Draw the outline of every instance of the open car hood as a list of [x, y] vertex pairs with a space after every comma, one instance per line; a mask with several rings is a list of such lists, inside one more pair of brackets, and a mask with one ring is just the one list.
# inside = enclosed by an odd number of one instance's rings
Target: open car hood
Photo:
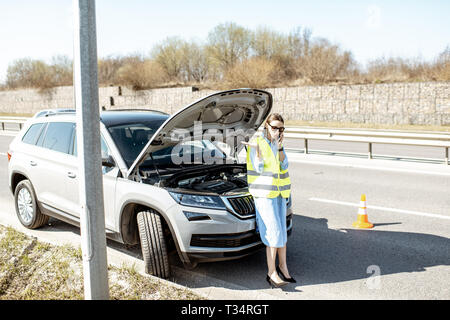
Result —
[[148, 157], [152, 153], [167, 147], [174, 146], [181, 142], [179, 137], [183, 136], [191, 140], [201, 140], [220, 141], [232, 148], [234, 156], [238, 154], [244, 146], [241, 141], [249, 141], [269, 114], [272, 108], [272, 95], [268, 92], [256, 89], [235, 89], [212, 94], [193, 103], [180, 110], [167, 119], [155, 133], [142, 150], [127, 172], [128, 177], [132, 176], [134, 172]]

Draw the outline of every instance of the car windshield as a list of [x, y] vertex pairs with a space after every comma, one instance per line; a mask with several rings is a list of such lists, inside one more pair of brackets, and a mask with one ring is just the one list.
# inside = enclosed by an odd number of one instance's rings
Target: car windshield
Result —
[[187, 141], [179, 142], [178, 144], [161, 149], [153, 153], [145, 159], [141, 166], [153, 166], [154, 164], [160, 167], [169, 167], [200, 164], [214, 164], [233, 163], [235, 159], [229, 156], [227, 145], [219, 142], [212, 142], [209, 140], [193, 140], [191, 141]]
[[141, 121], [137, 123], [129, 123], [116, 125], [108, 127], [108, 130], [116, 144], [122, 156], [128, 167], [130, 167], [144, 147], [165, 120], [166, 119], [156, 119], [158, 120], [145, 121]]
[[[180, 166], [194, 164], [202, 164], [225, 163], [225, 161], [233, 163], [234, 159], [228, 156], [230, 151], [229, 146], [224, 143], [218, 142], [212, 142], [209, 140], [195, 140], [191, 141], [183, 141], [173, 146], [169, 146], [152, 153], [153, 161], [149, 155], [140, 166], [152, 166], [155, 164], [159, 166]], [[128, 167], [131, 166], [144, 147], [163, 123], [164, 119], [160, 120], [156, 120], [136, 123], [121, 124], [108, 127], [108, 130], [116, 144], [122, 156]]]

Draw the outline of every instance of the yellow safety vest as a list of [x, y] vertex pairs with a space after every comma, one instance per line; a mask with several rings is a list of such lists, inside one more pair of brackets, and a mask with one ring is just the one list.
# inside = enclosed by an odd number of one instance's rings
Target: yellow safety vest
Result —
[[254, 168], [250, 158], [250, 146], [247, 150], [247, 177], [249, 192], [255, 197], [274, 198], [281, 194], [282, 198], [289, 198], [290, 194], [290, 188], [291, 184], [289, 176], [288, 170], [281, 170], [281, 167], [279, 157], [279, 152], [274, 155], [269, 144], [262, 136], [258, 136], [256, 140], [261, 152], [261, 156], [264, 160], [263, 172], [259, 173]]

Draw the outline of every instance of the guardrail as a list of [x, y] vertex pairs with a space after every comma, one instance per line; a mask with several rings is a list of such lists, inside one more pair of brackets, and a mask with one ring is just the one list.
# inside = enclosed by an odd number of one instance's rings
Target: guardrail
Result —
[[[374, 144], [408, 145], [415, 146], [440, 147], [445, 149], [445, 158], [442, 163], [449, 165], [450, 133], [431, 133], [405, 132], [389, 130], [380, 131], [356, 129], [336, 129], [291, 127], [287, 126], [285, 132], [285, 137], [293, 139], [302, 139], [304, 143], [303, 153], [308, 154], [309, 150], [308, 141], [313, 140], [338, 141], [341, 142], [354, 142], [367, 143], [367, 158], [372, 160], [373, 156], [372, 148]], [[28, 118], [0, 117], [0, 122], [2, 125], [2, 130], [5, 130], [5, 123], [17, 123], [20, 130]], [[340, 152], [343, 153], [354, 154], [356, 153]], [[301, 149], [290, 149], [293, 150], [303, 150]]]
[[19, 129], [17, 130], [21, 130], [24, 124], [30, 118], [22, 117], [0, 117], [0, 121], [2, 130], [4, 131], [5, 129], [5, 124], [9, 123], [13, 123], [18, 125], [15, 127]]
[[395, 131], [380, 131], [337, 129], [296, 128], [292, 127], [286, 127], [285, 134], [285, 138], [304, 139], [304, 147], [303, 152], [307, 155], [309, 151], [308, 140], [320, 140], [346, 142], [354, 142], [367, 143], [367, 158], [372, 160], [373, 156], [372, 145], [377, 144], [406, 145], [416, 146], [439, 147], [444, 148], [445, 152], [445, 156], [443, 163], [449, 165], [450, 133], [414, 133]]

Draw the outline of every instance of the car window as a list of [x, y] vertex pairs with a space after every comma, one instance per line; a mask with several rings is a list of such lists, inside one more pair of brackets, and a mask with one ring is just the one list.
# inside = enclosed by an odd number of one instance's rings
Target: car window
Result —
[[58, 152], [69, 153], [69, 148], [71, 143], [72, 133], [75, 127], [75, 123], [65, 122], [53, 122], [49, 124], [42, 145], [44, 147]]
[[[103, 137], [103, 135], [101, 135], [101, 156], [102, 158], [106, 158], [110, 156], [111, 154], [110, 150], [105, 141]], [[74, 130], [73, 145], [73, 155], [76, 156], [77, 156], [77, 142], [76, 129]], [[114, 167], [108, 167], [102, 166], [102, 173], [105, 174], [114, 169], [112, 168]]]
[[108, 158], [111, 154], [107, 145], [103, 138], [103, 136], [101, 136], [101, 157], [104, 158]]
[[40, 134], [38, 139], [36, 143], [34, 143], [38, 146], [41, 146], [42, 148], [42, 145], [45, 135], [48, 125], [48, 123], [45, 123]]
[[[111, 153], [103, 137], [103, 135], [101, 135], [101, 156], [102, 158], [106, 158], [111, 155]], [[77, 142], [76, 129], [74, 130], [73, 147], [73, 155], [76, 156], [77, 156]]]
[[32, 125], [25, 134], [22, 139], [23, 142], [29, 144], [35, 144], [38, 137], [44, 124], [42, 123], [38, 123]]

